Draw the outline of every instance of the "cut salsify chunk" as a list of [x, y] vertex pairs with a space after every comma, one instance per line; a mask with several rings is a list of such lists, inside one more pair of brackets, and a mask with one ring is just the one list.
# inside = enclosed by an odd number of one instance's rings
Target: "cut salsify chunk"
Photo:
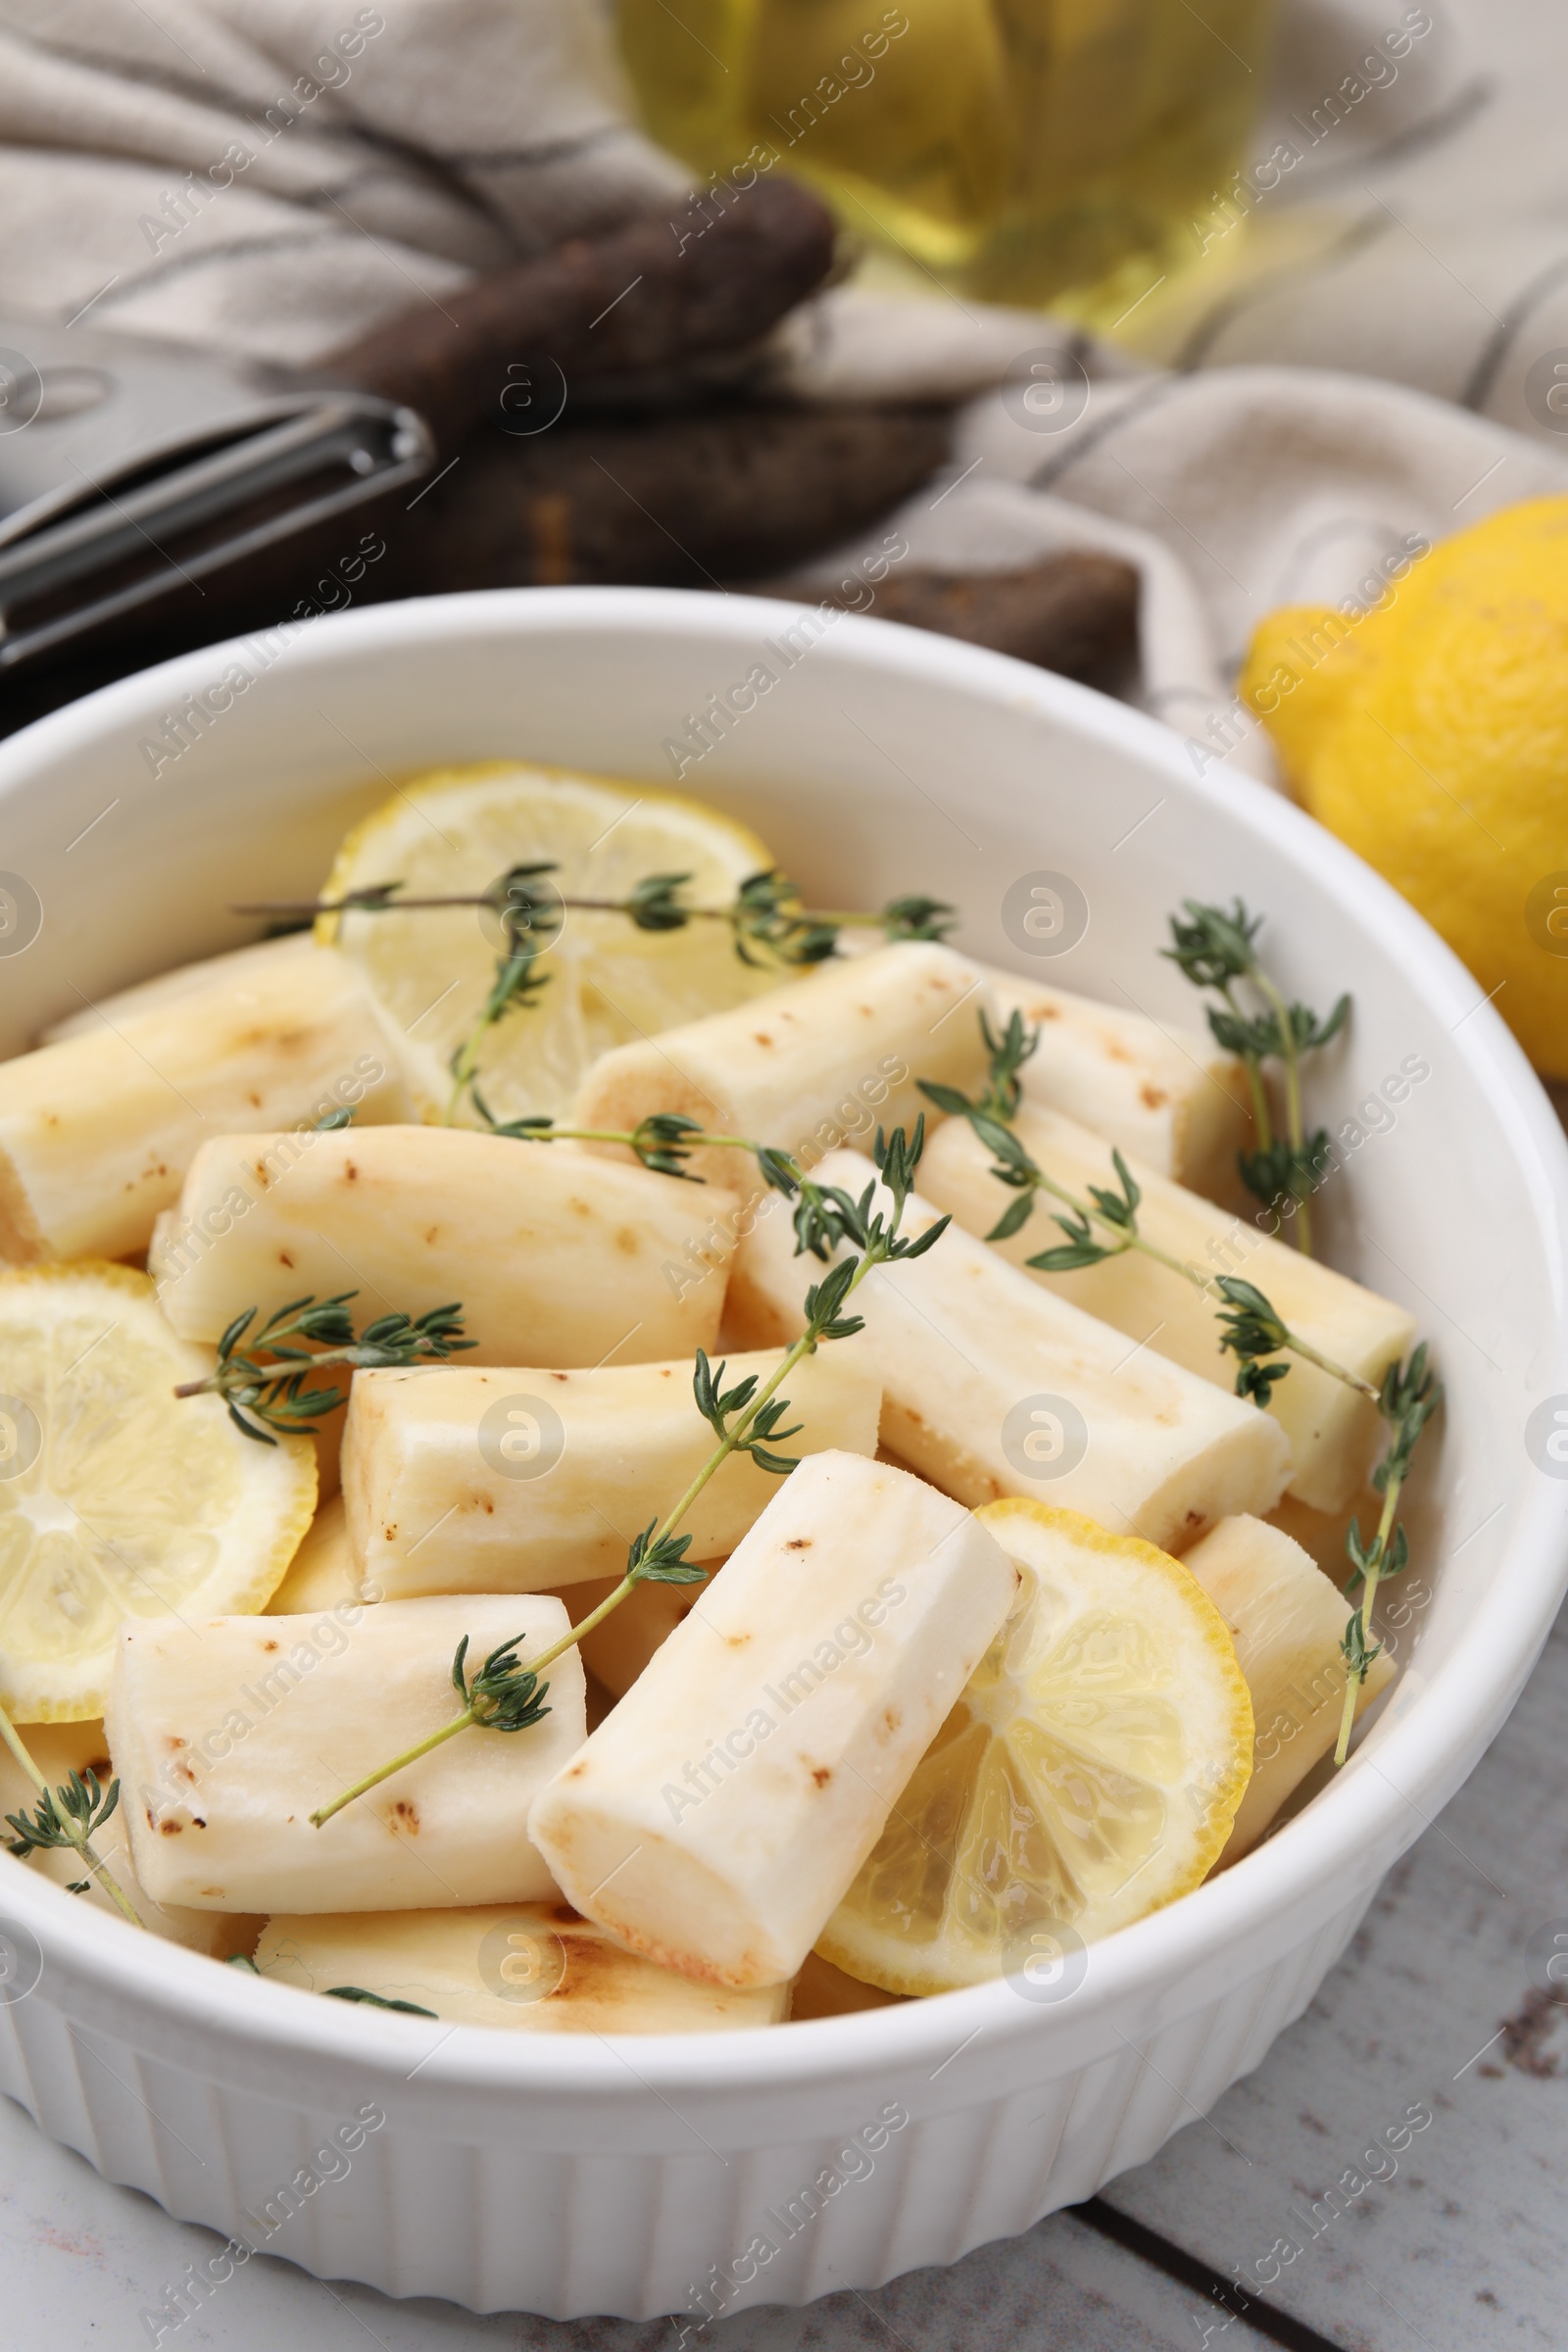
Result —
[[[688, 875], [681, 902], [694, 906], [725, 907], [747, 876], [771, 866], [771, 854], [756, 835], [711, 808], [648, 787], [513, 760], [432, 771], [412, 780], [347, 836], [324, 889], [328, 899], [397, 880], [408, 898], [486, 892], [514, 865], [550, 860], [557, 870], [545, 881], [566, 897], [621, 901], [651, 875]], [[527, 1010], [492, 1032], [483, 1053], [482, 1092], [497, 1118], [566, 1111], [585, 1069], [607, 1050], [738, 1004], [779, 984], [780, 973], [742, 962], [726, 923], [703, 919], [673, 931], [643, 930], [619, 913], [573, 908], [537, 965], [550, 984]], [[499, 920], [465, 907], [320, 917], [318, 931], [359, 965], [399, 1033], [407, 1081], [425, 1116], [441, 1114], [452, 1091], [450, 1056], [466, 1038], [489, 991], [503, 936]], [[478, 1123], [466, 1103], [459, 1120]]]
[[383, 1999], [405, 2000], [448, 2022], [539, 2034], [645, 2034], [721, 2031], [777, 2024], [788, 2006], [788, 1983], [744, 1990], [695, 1984], [620, 1948], [603, 1931], [559, 1900], [520, 1904], [339, 1915], [273, 1916], [268, 1923], [255, 1957], [260, 1975], [322, 1993], [347, 1982]]
[[858, 1979], [905, 1994], [932, 1993], [1029, 1969], [1030, 1962], [1125, 1926], [1199, 1885], [1220, 1855], [1249, 1780], [1253, 1731], [1250, 1701], [1224, 1620], [1182, 1564], [1141, 1541], [1111, 1535], [1081, 1515], [1006, 1498], [975, 1514], [1025, 1576], [1025, 1591], [896, 1803], [880, 1839], [815, 1946], [819, 1954]]
[[[1343, 1364], [1374, 1389], [1413, 1344], [1415, 1325], [1405, 1310], [1294, 1248], [1244, 1223], [1132, 1157], [1130, 1170], [1141, 1191], [1138, 1232], [1198, 1281], [1140, 1251], [1115, 1252], [1094, 1265], [1055, 1274], [1028, 1262], [1060, 1237], [1052, 1217], [1036, 1212], [1016, 1234], [990, 1246], [1056, 1296], [1231, 1394], [1237, 1359], [1223, 1349], [1217, 1278], [1240, 1273], [1260, 1287], [1291, 1328], [1328, 1359]], [[1291, 1494], [1319, 1511], [1342, 1511], [1363, 1486], [1380, 1425], [1375, 1403], [1311, 1362], [1297, 1356], [1266, 1408], [1291, 1440]], [[1015, 1195], [995, 1180], [996, 1155], [964, 1119], [949, 1119], [934, 1134], [920, 1170], [925, 1197], [976, 1236], [988, 1236]], [[1082, 1199], [1097, 1185], [1117, 1187], [1110, 1144], [1058, 1112], [1024, 1103], [1012, 1124], [1018, 1141], [1039, 1166]]]
[[178, 1340], [158, 1310], [151, 1281], [120, 1265], [87, 1263], [14, 1270], [0, 1279], [0, 1700], [18, 1721], [85, 1720], [102, 1715], [118, 1628], [126, 1619], [260, 1610], [281, 1578], [316, 1507], [318, 1466], [308, 1438], [260, 1446], [234, 1430], [216, 1395], [175, 1401], [173, 1388], [212, 1370], [212, 1352]]
[[527, 1828], [566, 1898], [627, 1947], [699, 1982], [744, 1988], [792, 1979], [878, 1835], [889, 1807], [1005, 1616], [1019, 1581], [1003, 1548], [962, 1508], [906, 1471], [844, 1451], [806, 1456], [617, 1705], [535, 1800]]

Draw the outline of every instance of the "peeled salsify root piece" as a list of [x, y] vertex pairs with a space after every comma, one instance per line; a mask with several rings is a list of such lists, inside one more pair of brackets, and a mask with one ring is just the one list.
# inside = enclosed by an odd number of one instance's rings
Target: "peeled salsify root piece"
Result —
[[[91, 1835], [93, 1847], [150, 1933], [220, 1960], [252, 1950], [265, 1920], [256, 1914], [240, 1915], [156, 1904], [136, 1880], [128, 1849], [122, 1804]], [[71, 1774], [92, 1772], [106, 1791], [114, 1777], [103, 1721], [86, 1720], [65, 1724], [27, 1724], [20, 1727], [22, 1740], [52, 1790], [67, 1785]], [[74, 1849], [42, 1848], [26, 1857], [26, 1865], [64, 1886], [89, 1882], [85, 1899], [96, 1909], [120, 1917], [117, 1907]], [[0, 1744], [0, 1817], [35, 1813], [39, 1800], [36, 1790], [6, 1748]], [[11, 1831], [0, 1827], [0, 1837], [10, 1838]]]
[[[1139, 1234], [1213, 1286], [1221, 1275], [1237, 1275], [1260, 1288], [1288, 1325], [1321, 1353], [1377, 1387], [1389, 1365], [1401, 1359], [1415, 1333], [1407, 1311], [1128, 1157], [1127, 1165], [1143, 1192], [1137, 1213]], [[1051, 1213], [1059, 1204], [1043, 1193], [1021, 1231], [992, 1246], [1054, 1294], [1229, 1392], [1234, 1386], [1237, 1358], [1220, 1348], [1222, 1299], [1135, 1249], [1066, 1274], [1026, 1267], [1024, 1261], [1063, 1239]], [[1291, 1355], [1289, 1376], [1275, 1387], [1267, 1408], [1292, 1443], [1291, 1495], [1320, 1511], [1342, 1511], [1361, 1489], [1377, 1443], [1380, 1423], [1373, 1402], [1302, 1358]], [[920, 1166], [923, 1192], [973, 1235], [985, 1237], [1018, 1196], [991, 1175], [997, 1157], [964, 1120], [951, 1120], [933, 1137]], [[1108, 1143], [1060, 1113], [1024, 1106], [1012, 1121], [1013, 1132], [1038, 1166], [1083, 1200], [1093, 1185], [1120, 1192]], [[1115, 1235], [1097, 1227], [1096, 1239], [1113, 1245]]]
[[[695, 1478], [713, 1448], [713, 1432], [696, 1408], [690, 1359], [573, 1371], [531, 1368], [476, 1370], [467, 1365], [364, 1371], [355, 1377], [343, 1458], [348, 1531], [356, 1560], [386, 1597], [440, 1592], [539, 1591], [624, 1573], [628, 1544]], [[875, 1451], [882, 1388], [869, 1352], [853, 1341], [820, 1350], [789, 1373], [785, 1424], [796, 1432], [779, 1450], [796, 1457], [832, 1448], [869, 1455]], [[747, 1456], [731, 1455], [674, 1530], [692, 1536], [691, 1556], [701, 1561], [729, 1553], [776, 1491], [777, 1480]], [[760, 1386], [778, 1368], [780, 1350], [729, 1358], [726, 1384], [754, 1376]]]
[[[603, 1055], [583, 1080], [570, 1118], [574, 1126], [628, 1131], [653, 1112], [680, 1113], [695, 1119], [708, 1131], [756, 1141], [789, 1152], [808, 1165], [852, 1135], [869, 1139], [878, 1123], [888, 1131], [929, 1109], [916, 1083], [929, 1078], [967, 1091], [984, 1083], [986, 1056], [977, 1013], [989, 1004], [978, 967], [940, 943], [898, 943], [864, 955], [833, 959], [750, 1004], [663, 1032], [657, 1040], [619, 1047]], [[705, 1149], [692, 1155], [691, 1170], [711, 1182], [752, 1190], [754, 1169], [734, 1152]]]
[[[918, 1260], [880, 1268], [855, 1295], [883, 1385], [882, 1442], [893, 1453], [957, 1498], [976, 1506], [1009, 1495], [1033, 1497], [1178, 1552], [1215, 1520], [1238, 1511], [1271, 1509], [1290, 1475], [1290, 1446], [1269, 1417], [1037, 1286], [994, 1250], [955, 1225]], [[789, 1342], [805, 1328], [804, 1295], [823, 1269], [811, 1254], [797, 1256], [787, 1209], [759, 1215], [737, 1257], [727, 1307], [732, 1328], [751, 1345]], [[814, 1178], [860, 1198], [876, 1171], [862, 1156], [846, 1152], [824, 1158]], [[927, 1200], [911, 1195], [902, 1230], [918, 1235], [938, 1216]]]
[[319, 1506], [297, 1550], [284, 1578], [267, 1606], [267, 1614], [291, 1616], [318, 1612], [353, 1600], [369, 1601], [385, 1597], [361, 1575], [348, 1540], [343, 1497], [340, 1493]]
[[540, 1594], [427, 1598], [369, 1606], [349, 1600], [317, 1616], [164, 1620], [123, 1630], [105, 1722], [139, 1881], [157, 1902], [250, 1912], [377, 1910], [545, 1899], [556, 1892], [549, 1869], [529, 1838], [529, 1813], [537, 1792], [581, 1743], [585, 1726], [584, 1672], [573, 1649], [548, 1668], [548, 1714], [514, 1734], [470, 1727], [317, 1828], [309, 1816], [388, 1756], [422, 1740], [463, 1709], [451, 1678], [455, 1648], [466, 1635], [470, 1678], [489, 1652], [516, 1635], [523, 1665], [568, 1631], [563, 1604]]
[[[581, 1642], [578, 1649], [587, 1670], [613, 1698], [621, 1697], [705, 1588], [644, 1581]], [[356, 1563], [345, 1524], [341, 1495], [320, 1508], [283, 1582], [268, 1606], [268, 1614], [315, 1614], [354, 1601], [377, 1601], [387, 1596], [382, 1586]], [[575, 1624], [589, 1615], [620, 1583], [621, 1561], [615, 1574], [550, 1588]], [[724, 1563], [716, 1559], [703, 1563], [710, 1575]]]
[[[623, 1697], [672, 1633], [699, 1602], [708, 1586], [675, 1586], [652, 1582], [639, 1584], [631, 1594], [581, 1640], [579, 1646], [588, 1671], [615, 1700]], [[577, 1623], [614, 1590], [614, 1579], [567, 1588], [564, 1595]], [[710, 1577], [725, 1563], [717, 1559], [704, 1563]]]
[[618, 1350], [623, 1362], [672, 1358], [711, 1345], [721, 1310], [733, 1230], [710, 1231], [734, 1204], [731, 1196], [559, 1146], [546, 1148], [446, 1127], [386, 1126], [299, 1135], [219, 1137], [202, 1147], [190, 1170], [177, 1211], [161, 1220], [148, 1261], [165, 1312], [180, 1336], [216, 1341], [235, 1315], [257, 1306], [258, 1320], [309, 1293], [322, 1298], [354, 1289], [357, 1323], [395, 1309], [412, 1316], [460, 1301], [472, 1363], [588, 1366]]
[[985, 976], [1004, 1024], [1014, 1009], [1040, 1035], [1038, 1048], [1019, 1073], [1026, 1102], [1066, 1114], [1156, 1171], [1207, 1197], [1227, 1202], [1239, 1197], [1236, 1155], [1250, 1141], [1252, 1123], [1242, 1065], [1202, 1031], [1161, 1026], [1133, 1009], [1116, 1007], [1017, 974], [988, 969]]
[[218, 959], [130, 992], [110, 1021], [92, 1012], [58, 1041], [0, 1064], [0, 1258], [16, 1263], [96, 1256], [121, 1259], [146, 1249], [156, 1217], [171, 1206], [202, 1143], [214, 1134], [308, 1126], [334, 1109], [353, 1107], [363, 1122], [408, 1117], [408, 1103], [390, 1046], [361, 976], [346, 959], [302, 938]]
[[536, 2033], [642, 2034], [709, 2032], [777, 2024], [784, 2018], [790, 1989], [784, 1983], [745, 1991], [696, 1984], [622, 1949], [599, 1927], [560, 1901], [527, 1905], [271, 1918], [255, 1954], [261, 1975], [318, 1994], [344, 1985], [431, 2011], [443, 2021]]
[[530, 1829], [568, 1899], [630, 1949], [704, 1984], [758, 1987], [793, 1977], [879, 1835], [895, 1798], [1011, 1606], [1018, 1579], [1004, 1551], [965, 1510], [907, 1473], [853, 1455], [822, 1453], [793, 1472], [697, 1606], [664, 1642], [631, 1690], [536, 1803]]
[[[1342, 1718], [1347, 1670], [1340, 1646], [1348, 1612], [1348, 1599], [1295, 1540], [1255, 1518], [1244, 1514], [1223, 1521], [1186, 1554], [1183, 1565], [1197, 1578], [1227, 1623], [1252, 1700], [1255, 1730], [1253, 1771], [1221, 1860], [1233, 1862], [1254, 1845], [1298, 1785], [1335, 1744]], [[1394, 1677], [1394, 1660], [1383, 1650], [1367, 1670], [1355, 1709], [1358, 1716]]]
[[72, 1009], [38, 1033], [35, 1042], [39, 1048], [113, 1028], [123, 1030], [129, 1022], [225, 986], [244, 991], [254, 1004], [261, 1006], [283, 978], [280, 967], [314, 955], [317, 944], [308, 930], [288, 933], [172, 967], [95, 1000], [76, 999]]

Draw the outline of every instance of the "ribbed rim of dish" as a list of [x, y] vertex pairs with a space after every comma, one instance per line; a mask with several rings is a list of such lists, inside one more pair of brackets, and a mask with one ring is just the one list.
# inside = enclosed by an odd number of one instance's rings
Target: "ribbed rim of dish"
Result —
[[[1282, 1952], [1363, 1893], [1426, 1825], [1496, 1733], [1547, 1633], [1568, 1581], [1563, 1498], [1522, 1479], [1492, 1600], [1485, 1652], [1451, 1657], [1399, 1719], [1379, 1727], [1375, 1758], [1362, 1756], [1279, 1834], [1216, 1880], [1093, 1947], [1096, 1963], [1070, 2002], [1043, 2010], [1025, 2006], [1003, 1981], [898, 2006], [775, 2028], [677, 2036], [548, 2037], [461, 2025], [432, 2037], [422, 2023], [310, 2001], [130, 1929], [20, 1869], [6, 1888], [5, 1911], [29, 1926], [69, 1977], [175, 2025], [220, 2028], [236, 2046], [276, 2049], [406, 2076], [416, 2034], [431, 2051], [415, 2072], [429, 2092], [570, 2090], [600, 2103], [675, 2089], [736, 2097], [914, 2068], [985, 2034], [989, 2050], [1027, 2038], [1037, 2059], [1048, 2036], [1059, 2042], [1064, 2073], [1121, 2039], [1106, 2014], [1131, 2003], [1183, 2015], [1180, 1982], [1245, 1940], [1260, 1962], [1272, 1923]], [[1568, 1142], [1522, 1051], [1456, 956], [1406, 902], [1343, 844], [1266, 787], [1229, 770], [1221, 783], [1193, 773], [1175, 732], [1139, 711], [1011, 658], [867, 616], [841, 614], [812, 658], [947, 682], [956, 693], [1022, 711], [1067, 709], [1085, 732], [1162, 770], [1199, 804], [1293, 856], [1347, 904], [1358, 904], [1423, 976], [1429, 1006], [1455, 1026], [1454, 1047], [1491, 1105], [1535, 1192], [1559, 1333], [1541, 1390], [1568, 1389], [1568, 1321], [1563, 1238], [1568, 1229]], [[326, 614], [289, 647], [290, 661], [329, 667], [340, 650], [560, 630], [629, 636], [715, 636], [752, 643], [816, 608], [753, 597], [729, 600], [684, 590], [588, 587], [481, 591]], [[101, 689], [0, 742], [0, 797], [22, 782], [35, 754], [53, 760], [204, 678], [229, 644], [202, 648]]]

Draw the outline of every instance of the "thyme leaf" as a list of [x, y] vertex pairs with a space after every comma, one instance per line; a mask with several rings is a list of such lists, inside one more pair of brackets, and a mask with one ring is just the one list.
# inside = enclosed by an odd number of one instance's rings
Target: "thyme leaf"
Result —
[[508, 1734], [527, 1729], [551, 1711], [543, 1702], [549, 1686], [540, 1684], [536, 1675], [519, 1664], [515, 1653], [520, 1635], [495, 1647], [468, 1681], [465, 1681], [465, 1663], [469, 1638], [466, 1635], [459, 1643], [453, 1661], [452, 1682], [473, 1721], [484, 1728]]
[[324, 1989], [324, 1996], [371, 2006], [387, 2011], [414, 2015], [431, 2019], [437, 2018], [438, 2013], [410, 2001], [383, 1996], [359, 1986], [342, 1985]]
[[46, 1788], [33, 1811], [4, 1816], [6, 1824], [16, 1835], [6, 1842], [8, 1850], [19, 1859], [33, 1851], [70, 1847], [79, 1851], [84, 1838], [103, 1827], [115, 1812], [120, 1794], [119, 1779], [112, 1780], [106, 1789], [101, 1787], [96, 1773], [89, 1768], [83, 1775], [73, 1769], [66, 1784], [54, 1789]]
[[[1347, 1025], [1351, 1000], [1343, 993], [1325, 1020], [1299, 1003], [1288, 1004], [1257, 954], [1255, 939], [1264, 918], [1250, 915], [1239, 898], [1229, 909], [1191, 900], [1183, 902], [1185, 914], [1169, 917], [1173, 946], [1161, 951], [1195, 987], [1219, 993], [1223, 1004], [1207, 1007], [1207, 1023], [1218, 1046], [1241, 1058], [1248, 1076], [1256, 1135], [1255, 1149], [1238, 1153], [1238, 1166], [1246, 1187], [1279, 1216], [1294, 1207], [1298, 1248], [1310, 1254], [1310, 1201], [1330, 1167], [1330, 1141], [1326, 1130], [1304, 1131], [1299, 1066], [1303, 1054], [1325, 1047]], [[1287, 1134], [1275, 1136], [1262, 1067], [1271, 1058], [1284, 1065]], [[1236, 992], [1244, 983], [1263, 1004], [1244, 1004]]]
[[92, 1834], [110, 1819], [120, 1799], [118, 1779], [103, 1790], [94, 1772], [71, 1772], [67, 1784], [51, 1789], [5, 1709], [0, 1706], [0, 1738], [41, 1800], [33, 1810], [4, 1817], [17, 1836], [5, 1841], [9, 1851], [19, 1859], [35, 1850], [70, 1848], [78, 1853], [90, 1876], [71, 1885], [71, 1892], [86, 1892], [94, 1878], [130, 1925], [140, 1928], [145, 1924], [92, 1844]]
[[662, 1583], [679, 1586], [707, 1582], [708, 1570], [684, 1557], [692, 1540], [689, 1534], [678, 1537], [659, 1531], [658, 1521], [651, 1521], [646, 1529], [640, 1532], [629, 1548], [626, 1575], [628, 1583]]
[[1383, 1507], [1372, 1542], [1364, 1544], [1357, 1521], [1352, 1520], [1346, 1539], [1352, 1568], [1348, 1588], [1361, 1584], [1361, 1599], [1342, 1643], [1348, 1678], [1335, 1762], [1344, 1764], [1354, 1720], [1357, 1693], [1380, 1647], [1372, 1639], [1372, 1613], [1381, 1581], [1404, 1572], [1410, 1554], [1404, 1527], [1396, 1525], [1396, 1512], [1420, 1436], [1442, 1402], [1443, 1392], [1428, 1364], [1427, 1345], [1421, 1343], [1406, 1363], [1390, 1366], [1378, 1396], [1378, 1409], [1393, 1435], [1371, 1482], [1383, 1497]]
[[[721, 1386], [727, 1366], [722, 1362], [714, 1373], [705, 1349], [697, 1348], [694, 1375], [694, 1395], [698, 1409], [722, 1444], [731, 1437], [731, 1422], [753, 1404], [759, 1385], [758, 1375], [749, 1375], [725, 1395]], [[798, 1460], [769, 1450], [801, 1432], [804, 1423], [782, 1430], [778, 1425], [789, 1408], [787, 1399], [775, 1397], [757, 1406], [746, 1422], [744, 1435], [736, 1437], [733, 1451], [750, 1456], [774, 1475], [785, 1476], [799, 1465]]]

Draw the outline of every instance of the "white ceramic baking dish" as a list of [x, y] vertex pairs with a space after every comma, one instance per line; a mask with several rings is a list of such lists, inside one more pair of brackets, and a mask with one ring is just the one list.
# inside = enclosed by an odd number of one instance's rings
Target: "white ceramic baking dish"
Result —
[[[1529, 1458], [1525, 1422], [1568, 1384], [1563, 1306], [1568, 1152], [1543, 1094], [1481, 990], [1410, 909], [1304, 816], [1120, 705], [994, 655], [858, 617], [807, 622], [783, 605], [647, 590], [561, 590], [448, 597], [322, 618], [286, 645], [215, 647], [100, 692], [0, 746], [0, 863], [37, 895], [42, 931], [0, 966], [0, 1049], [107, 990], [240, 937], [226, 901], [313, 890], [346, 822], [411, 769], [516, 754], [670, 786], [669, 741], [761, 662], [778, 676], [682, 781], [752, 820], [819, 903], [860, 905], [926, 888], [963, 907], [962, 947], [1192, 1025], [1196, 1001], [1157, 952], [1167, 911], [1187, 893], [1266, 908], [1274, 968], [1319, 1006], [1353, 991], [1351, 1033], [1316, 1077], [1314, 1110], [1336, 1128], [1412, 1057], [1431, 1066], [1394, 1112], [1363, 1118], [1319, 1220], [1336, 1262], [1409, 1304], [1434, 1342], [1450, 1401], [1410, 1517], [1419, 1577], [1394, 1693], [1348, 1771], [1239, 1868], [1094, 1949], [1070, 1997], [1038, 2000], [1006, 1982], [924, 2002], [765, 2032], [675, 2039], [529, 2038], [353, 2010], [250, 1979], [132, 1932], [0, 1857], [9, 1998], [0, 2017], [0, 2083], [54, 2136], [179, 2214], [334, 2278], [546, 2314], [686, 2315], [869, 2285], [1026, 2226], [1146, 2158], [1261, 2058], [1344, 1948], [1382, 1875], [1473, 1768], [1528, 1675], [1566, 1583], [1565, 1489]], [[1088, 901], [1088, 931], [1070, 951], [1032, 967], [1002, 908], [1012, 884], [1042, 872], [1070, 875]]]

